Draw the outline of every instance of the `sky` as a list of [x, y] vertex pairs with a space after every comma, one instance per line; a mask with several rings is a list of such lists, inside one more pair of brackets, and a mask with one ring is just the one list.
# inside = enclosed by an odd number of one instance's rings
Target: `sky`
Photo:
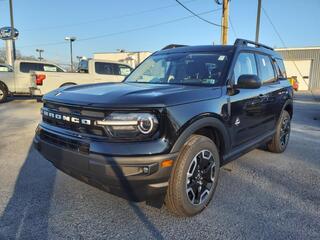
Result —
[[[13, 0], [14, 16], [15, 27], [19, 30], [20, 34], [16, 42], [16, 48], [24, 55], [37, 55], [35, 48], [44, 48], [44, 57], [48, 60], [63, 63], [69, 63], [69, 44], [63, 39], [67, 36], [76, 36], [78, 40], [74, 41], [74, 56], [82, 56], [91, 57], [96, 52], [113, 52], [120, 48], [129, 51], [156, 51], [171, 43], [193, 45], [220, 44], [220, 27], [211, 25], [193, 16], [173, 0], [92, 0], [88, 1], [80, 0]], [[320, 46], [320, 30], [319, 26], [320, 0], [262, 0], [262, 5], [266, 12], [262, 11], [260, 31], [260, 42], [275, 47], [284, 47], [283, 42], [280, 40], [265, 13], [267, 13], [281, 37], [286, 47]], [[233, 29], [230, 25], [228, 43], [232, 44], [237, 37], [254, 40], [255, 35], [257, 4], [258, 0], [230, 0], [230, 17]], [[202, 13], [201, 17], [221, 25], [221, 6], [216, 4], [214, 0], [181, 0], [188, 8], [197, 13]], [[0, 0], [0, 27], [10, 26], [9, 7], [9, 0]], [[0, 40], [0, 47], [4, 47], [4, 41]]]

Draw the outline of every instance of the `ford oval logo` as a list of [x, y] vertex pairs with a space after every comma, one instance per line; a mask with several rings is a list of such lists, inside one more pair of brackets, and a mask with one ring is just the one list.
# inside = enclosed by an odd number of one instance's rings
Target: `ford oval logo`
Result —
[[[1, 28], [0, 29], [0, 39], [5, 40], [7, 40], [12, 39], [11, 32], [12, 28], [10, 27], [3, 27]], [[19, 31], [15, 28], [14, 29], [13, 37], [15, 40], [18, 36], [19, 35]]]

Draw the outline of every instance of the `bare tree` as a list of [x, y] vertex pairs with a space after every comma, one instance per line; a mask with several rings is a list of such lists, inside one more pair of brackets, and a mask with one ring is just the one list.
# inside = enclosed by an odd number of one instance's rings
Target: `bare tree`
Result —
[[[38, 60], [35, 56], [31, 55], [27, 56], [26, 55], [22, 55], [20, 51], [18, 50], [17, 49], [16, 54], [17, 60]], [[5, 63], [6, 61], [6, 52], [5, 48], [0, 48], [0, 63]]]

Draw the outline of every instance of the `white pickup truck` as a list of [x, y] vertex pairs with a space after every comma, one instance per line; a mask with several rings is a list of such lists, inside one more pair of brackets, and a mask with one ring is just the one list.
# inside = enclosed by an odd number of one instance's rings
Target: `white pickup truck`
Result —
[[88, 61], [81, 61], [79, 65], [79, 73], [69, 73], [59, 66], [53, 63], [36, 61], [18, 60], [14, 62], [14, 68], [8, 65], [0, 64], [0, 103], [5, 102], [8, 95], [23, 94], [34, 96], [41, 96], [46, 93], [62, 86], [69, 85], [104, 82], [119, 82], [123, 80], [125, 76], [131, 72], [132, 68], [128, 65], [120, 63], [103, 60], [92, 59]]
[[53, 63], [45, 62], [34, 61], [24, 60], [17, 60], [14, 64], [14, 68], [8, 65], [0, 64], [0, 103], [6, 101], [8, 95], [21, 94], [26, 94], [31, 95], [33, 94], [34, 78], [30, 72], [38, 70], [62, 72], [66, 71], [59, 66]]
[[133, 70], [129, 65], [122, 63], [105, 60], [91, 59], [89, 60], [81, 60], [79, 64], [78, 71], [77, 73], [65, 72], [55, 72], [35, 71], [33, 74], [35, 78], [34, 95], [39, 96], [43, 95], [57, 88], [68, 85], [75, 85], [92, 83], [111, 82], [120, 82]]

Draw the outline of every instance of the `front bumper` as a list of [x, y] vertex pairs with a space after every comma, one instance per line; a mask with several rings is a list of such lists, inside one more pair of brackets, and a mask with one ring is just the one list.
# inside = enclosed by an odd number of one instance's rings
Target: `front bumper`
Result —
[[[176, 159], [177, 154], [169, 154], [138, 156], [112, 156], [90, 151], [90, 144], [85, 146], [81, 145], [74, 147], [75, 141], [74, 139], [68, 143], [70, 146], [60, 143], [66, 140], [65, 136], [57, 135], [51, 132], [50, 133], [43, 129], [38, 128], [34, 140], [34, 146], [39, 152], [57, 168], [70, 175], [78, 179], [103, 190], [123, 198], [133, 201], [142, 201], [151, 200], [164, 195], [166, 191], [172, 167], [161, 167], [161, 162], [168, 159], [172, 160]], [[42, 132], [49, 134], [50, 138], [46, 137]]]

